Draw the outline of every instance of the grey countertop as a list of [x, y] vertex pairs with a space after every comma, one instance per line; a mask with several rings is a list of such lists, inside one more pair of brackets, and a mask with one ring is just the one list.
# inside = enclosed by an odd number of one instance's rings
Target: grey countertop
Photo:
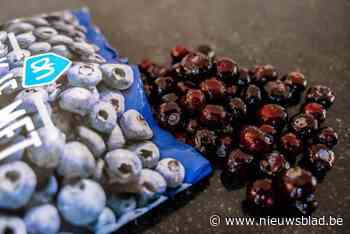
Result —
[[215, 46], [218, 54], [232, 57], [245, 67], [260, 63], [272, 63], [283, 73], [295, 69], [299, 69], [306, 74], [311, 84], [321, 83], [331, 87], [337, 95], [336, 103], [328, 114], [328, 124], [337, 129], [341, 139], [335, 150], [337, 157], [336, 166], [319, 187], [317, 192], [320, 208], [315, 212], [315, 216], [342, 216], [345, 224], [341, 227], [328, 226], [320, 227], [251, 227], [245, 226], [225, 227], [221, 226], [214, 228], [209, 226], [209, 217], [213, 214], [232, 216], [245, 216], [240, 204], [245, 195], [245, 190], [226, 191], [220, 181], [220, 172], [216, 171], [209, 179], [158, 208], [149, 214], [123, 228], [119, 233], [241, 233], [350, 233], [350, 175], [348, 171], [350, 164], [350, 123], [348, 119], [350, 111], [350, 0], [329, 1], [323, 0], [305, 0], [301, 1], [289, 0], [228, 0], [214, 1], [206, 0], [184, 1], [162, 0], [123, 1], [119, 0], [104, 1], [32, 0], [1, 0], [0, 19], [2, 21], [18, 17], [29, 16], [38, 13], [87, 6], [91, 9], [94, 23], [99, 26], [113, 47], [117, 48], [122, 55], [130, 58], [130, 61], [136, 63], [146, 56], [160, 62], [168, 57], [169, 49], [178, 42], [193, 47], [200, 43], [209, 43]]

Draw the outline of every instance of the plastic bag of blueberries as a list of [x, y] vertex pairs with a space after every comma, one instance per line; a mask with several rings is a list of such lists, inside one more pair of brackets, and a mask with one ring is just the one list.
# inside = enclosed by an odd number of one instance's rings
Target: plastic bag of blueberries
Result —
[[[160, 129], [155, 122], [144, 94], [138, 69], [134, 66], [129, 66], [108, 44], [97, 28], [91, 26], [90, 17], [88, 10], [66, 11], [40, 15], [30, 18], [12, 20], [2, 25], [0, 35], [0, 214], [0, 233], [28, 233], [110, 233], [158, 205], [174, 194], [181, 191], [208, 175], [211, 171], [210, 164], [192, 148], [177, 141], [168, 133]], [[50, 52], [68, 59], [71, 63], [58, 79], [44, 85], [26, 85], [27, 73], [26, 65], [29, 59]], [[30, 68], [43, 73], [39, 80], [52, 69], [52, 64], [45, 60], [31, 64]]]

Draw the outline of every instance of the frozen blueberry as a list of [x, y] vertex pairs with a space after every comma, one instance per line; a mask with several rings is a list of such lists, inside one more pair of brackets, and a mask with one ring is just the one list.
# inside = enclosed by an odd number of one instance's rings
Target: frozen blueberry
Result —
[[22, 207], [26, 205], [30, 199], [36, 187], [37, 181], [36, 177], [34, 173], [30, 167], [25, 163], [21, 161], [17, 161], [6, 164], [0, 166], [0, 207], [6, 209], [17, 209]]
[[61, 214], [66, 221], [74, 225], [79, 226], [84, 226], [91, 223], [96, 220], [100, 215], [105, 207], [106, 203], [106, 196], [103, 190], [99, 184], [91, 180], [84, 179], [73, 184], [64, 186], [60, 192], [57, 199], [57, 206]]
[[103, 75], [103, 79], [106, 84], [112, 88], [120, 90], [125, 90], [129, 88], [133, 84], [134, 78], [133, 72], [132, 68], [128, 65], [122, 64], [105, 64], [100, 67], [102, 71]]
[[83, 116], [90, 112], [92, 108], [96, 103], [98, 101], [91, 91], [87, 89], [79, 87], [73, 87], [68, 89], [61, 93], [60, 98], [59, 104], [62, 109], [71, 112], [76, 113]]
[[58, 182], [55, 176], [51, 176], [47, 182], [47, 184], [41, 188], [35, 191], [27, 207], [32, 207], [41, 205], [53, 202], [54, 199], [56, 194], [58, 191]]
[[315, 143], [318, 143], [323, 144], [330, 148], [332, 148], [337, 144], [338, 140], [338, 135], [336, 131], [333, 128], [329, 127], [325, 127], [321, 129], [320, 130], [314, 139]]
[[102, 73], [99, 68], [100, 67], [96, 64], [88, 63], [78, 63], [68, 69], [67, 75], [68, 81], [71, 86], [83, 87], [87, 88], [97, 86], [97, 85], [102, 79]]
[[96, 158], [97, 157], [101, 157], [102, 155], [106, 150], [106, 145], [103, 139], [99, 134], [88, 128], [84, 126], [79, 126], [77, 129], [77, 134], [79, 138], [80, 141], [86, 145]]
[[54, 127], [42, 127], [37, 130], [39, 135], [42, 142], [42, 145], [38, 147], [33, 147], [29, 148], [27, 152], [27, 156], [31, 164], [32, 164], [39, 168], [44, 169], [53, 169], [57, 167], [65, 144], [66, 138], [65, 134], [61, 132], [58, 128]]
[[33, 32], [35, 36], [41, 39], [46, 40], [47, 40], [54, 36], [58, 34], [58, 33], [54, 28], [50, 27], [40, 27], [36, 28]]
[[117, 124], [113, 129], [108, 139], [107, 145], [109, 150], [113, 150], [116, 149], [121, 148], [125, 145], [126, 141], [123, 133], [119, 125]]
[[48, 204], [40, 206], [36, 207], [35, 207], [27, 211], [25, 215], [24, 220], [27, 230], [28, 234], [55, 234], [59, 231], [60, 227], [60, 223], [61, 223], [59, 214], [57, 209], [55, 206]]
[[27, 234], [27, 232], [25, 224], [22, 219], [18, 218], [19, 217], [3, 216], [4, 215], [0, 216], [0, 233], [5, 234]]
[[[25, 152], [25, 149], [21, 150], [20, 150], [10, 155], [1, 161], [1, 164], [6, 163], [22, 160]], [[5, 141], [4, 144], [6, 144], [13, 145], [20, 142], [21, 142], [26, 139], [26, 137], [17, 133], [20, 135], [17, 135], [12, 138], [2, 138], [5, 139], [10, 139]], [[2, 144], [3, 142], [2, 140], [0, 144]]]
[[138, 158], [136, 154], [128, 150], [121, 149], [117, 149], [107, 153], [105, 156], [106, 166], [107, 173], [109, 178], [109, 182], [112, 183], [116, 182], [117, 183], [124, 184], [132, 182], [137, 180], [140, 174], [142, 167], [142, 161]]
[[134, 195], [126, 194], [121, 194], [117, 195], [112, 195], [108, 198], [107, 203], [108, 206], [114, 211], [117, 216], [120, 216], [124, 214], [132, 211], [136, 209], [137, 205], [137, 203], [136, 199]]
[[56, 45], [54, 45], [51, 50], [52, 52], [67, 58], [70, 59], [74, 58], [72, 53], [69, 49], [68, 46], [60, 44]]
[[46, 53], [50, 52], [52, 47], [51, 46], [48, 42], [35, 42], [31, 44], [28, 48], [28, 49], [31, 53], [35, 55], [35, 54], [39, 54]]
[[8, 53], [7, 55], [7, 59], [11, 69], [15, 68], [16, 67], [21, 67], [23, 66], [23, 62], [25, 58], [29, 57], [31, 54], [32, 53], [28, 50], [23, 49], [19, 51], [13, 51]]
[[89, 121], [92, 127], [96, 130], [103, 133], [111, 133], [114, 128], [117, 124], [117, 115], [115, 111], [114, 106], [108, 102], [100, 101], [93, 106], [91, 111], [89, 115]]
[[18, 34], [16, 37], [18, 43], [21, 48], [24, 49], [28, 48], [30, 45], [36, 41], [36, 39], [32, 32], [25, 32], [27, 33]]
[[110, 208], [106, 207], [105, 207], [102, 212], [99, 216], [96, 221], [95, 221], [91, 224], [88, 226], [96, 233], [98, 233], [99, 230], [109, 225], [115, 224], [116, 222], [116, 217], [114, 213]]
[[72, 142], [68, 142], [64, 147], [61, 155], [59, 164], [57, 172], [61, 176], [67, 178], [87, 178], [91, 176], [94, 172], [96, 164], [93, 155], [85, 145], [79, 142], [74, 141]]
[[134, 144], [129, 146], [128, 149], [133, 152], [138, 156], [142, 163], [143, 168], [154, 168], [157, 164], [159, 160], [160, 156], [160, 153], [158, 148], [154, 143], [150, 141]]
[[100, 93], [102, 102], [103, 101], [108, 102], [113, 105], [114, 108], [118, 116], [120, 116], [125, 110], [125, 99], [122, 93], [118, 91], [112, 91], [106, 90]]
[[137, 111], [133, 109], [131, 109], [127, 111], [121, 116], [120, 122], [120, 126], [127, 140], [147, 140], [152, 138], [153, 136], [153, 132], [149, 125], [141, 114]]
[[160, 160], [156, 168], [156, 172], [157, 171], [163, 176], [166, 181], [168, 187], [173, 188], [175, 188], [179, 186], [183, 183], [185, 176], [185, 169], [181, 162], [175, 159], [171, 158], [165, 158], [161, 160]]
[[48, 41], [50, 44], [54, 46], [55, 45], [68, 45], [68, 46], [72, 45], [74, 41], [73, 40], [73, 39], [67, 36], [62, 34], [58, 34], [53, 37], [51, 37]]
[[48, 93], [44, 88], [38, 87], [33, 87], [35, 88], [30, 88], [22, 90], [15, 98], [15, 100], [21, 100], [22, 102], [21, 107], [25, 109], [27, 113], [33, 113], [37, 112], [37, 109], [34, 100], [37, 98], [41, 99], [44, 103], [47, 103], [48, 101]]
[[167, 187], [167, 183], [163, 176], [159, 173], [155, 171], [148, 169], [142, 169], [141, 172], [139, 181], [140, 197], [140, 203], [142, 204], [146, 204], [150, 201], [156, 199], [165, 192]]

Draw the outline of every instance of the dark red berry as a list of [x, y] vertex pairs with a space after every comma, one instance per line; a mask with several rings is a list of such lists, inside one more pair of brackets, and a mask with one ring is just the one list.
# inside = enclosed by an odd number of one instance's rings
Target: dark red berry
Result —
[[281, 191], [284, 198], [290, 201], [295, 201], [306, 198], [313, 194], [315, 191], [317, 183], [316, 179], [310, 172], [299, 167], [295, 167], [288, 169], [284, 175], [282, 176], [281, 187]]
[[173, 60], [173, 63], [176, 63], [181, 61], [189, 52], [184, 46], [180, 45], [176, 45], [175, 47], [171, 49], [171, 56]]
[[255, 114], [256, 109], [258, 108], [261, 103], [262, 99], [261, 92], [260, 88], [254, 85], [249, 85], [246, 90], [244, 96], [244, 102], [246, 103], [248, 110], [250, 113], [251, 114]]
[[196, 89], [196, 84], [190, 81], [181, 81], [176, 84], [177, 89], [180, 93], [181, 94], [185, 94], [191, 89]]
[[226, 99], [228, 100], [232, 98], [237, 97], [240, 95], [240, 88], [238, 86], [234, 85], [228, 85], [230, 86], [226, 86]]
[[310, 114], [311, 115], [321, 123], [322, 122], [326, 119], [326, 111], [324, 107], [321, 104], [317, 103], [308, 103], [303, 107], [302, 112], [308, 114]]
[[183, 107], [187, 110], [191, 112], [197, 112], [201, 110], [204, 107], [205, 103], [205, 96], [201, 90], [197, 89], [190, 89], [185, 96], [185, 97], [183, 101]]
[[155, 93], [155, 89], [154, 85], [153, 85], [150, 83], [146, 81], [143, 82], [143, 87], [146, 95], [150, 101], [150, 102], [154, 103], [153, 102], [157, 101], [157, 94]]
[[157, 65], [155, 64], [151, 64], [153, 65], [149, 66], [146, 73], [147, 73], [149, 78], [152, 80], [153, 80], [159, 77], [164, 77], [168, 75], [169, 74], [169, 70], [166, 67]]
[[[202, 153], [207, 156], [215, 156], [217, 136], [215, 132], [208, 129], [201, 129], [196, 132], [194, 139], [194, 146]], [[212, 154], [214, 155], [209, 155]]]
[[219, 159], [220, 160], [221, 160], [227, 157], [230, 153], [234, 145], [234, 140], [231, 136], [227, 135], [222, 135], [218, 137], [217, 142], [217, 147], [216, 154]]
[[239, 98], [231, 98], [226, 109], [227, 110], [228, 118], [231, 124], [236, 125], [242, 124], [241, 123], [243, 120], [244, 122], [247, 116], [247, 108], [245, 103]]
[[157, 118], [161, 126], [167, 129], [174, 130], [178, 130], [181, 124], [182, 118], [182, 111], [178, 104], [174, 102], [167, 102], [169, 103], [164, 103], [160, 105], [159, 110], [157, 114]]
[[154, 82], [155, 86], [155, 90], [156, 94], [160, 97], [167, 93], [172, 91], [174, 86], [174, 79], [171, 77], [158, 77]]
[[257, 118], [259, 122], [258, 123], [271, 125], [277, 129], [282, 129], [287, 122], [288, 115], [286, 109], [279, 105], [275, 104], [267, 104], [263, 106], [262, 106], [257, 113]]
[[303, 149], [303, 144], [301, 140], [293, 133], [292, 133], [288, 132], [290, 133], [285, 133], [280, 139], [279, 145], [279, 149], [293, 161], [295, 161], [295, 157], [301, 153]]
[[305, 164], [304, 164], [313, 174], [315, 176], [318, 178], [323, 178], [328, 171], [334, 166], [335, 160], [335, 156], [334, 152], [325, 145], [321, 144], [314, 144], [309, 147], [305, 155]]
[[210, 59], [213, 59], [215, 56], [215, 52], [211, 46], [209, 45], [204, 44], [197, 46], [197, 51], [205, 55]]
[[313, 213], [318, 207], [318, 203], [315, 198], [315, 196], [314, 194], [310, 194], [308, 197], [300, 199], [292, 203], [292, 208], [296, 209], [298, 212], [297, 216], [298, 215], [309, 215]]
[[226, 112], [222, 106], [216, 105], [206, 105], [204, 109], [202, 110], [199, 118], [201, 123], [206, 126], [212, 128], [220, 127], [224, 126], [224, 125], [226, 121]]
[[317, 85], [310, 88], [309, 89], [307, 93], [305, 98], [307, 103], [312, 102], [316, 102], [322, 105], [326, 108], [328, 108], [333, 104], [335, 100], [335, 96], [331, 89], [328, 87], [321, 85]]
[[198, 76], [204, 75], [208, 73], [210, 68], [209, 67], [209, 61], [207, 57], [201, 53], [196, 53], [190, 52], [182, 59], [181, 64], [183, 71], [185, 76], [190, 77], [194, 77], [199, 78]]
[[291, 97], [291, 93], [289, 87], [283, 82], [279, 80], [275, 80], [277, 81], [270, 81], [266, 83], [264, 87], [265, 95], [266, 100], [269, 102], [281, 104], [287, 104], [289, 100]]
[[318, 123], [316, 119], [311, 115], [307, 114], [300, 114], [296, 115], [291, 119], [290, 126], [291, 131], [296, 134], [296, 135], [302, 139], [305, 139], [311, 137], [315, 132], [318, 128]]
[[307, 81], [302, 73], [297, 71], [293, 71], [295, 72], [291, 72], [283, 78], [284, 83], [290, 87], [292, 92], [296, 92], [299, 93], [305, 90], [307, 86]]
[[241, 68], [240, 70], [239, 68], [239, 74], [236, 80], [237, 85], [241, 87], [245, 87], [249, 85], [251, 82], [251, 78], [249, 72], [249, 70], [245, 68]]
[[178, 97], [175, 93], [168, 93], [161, 97], [161, 101], [164, 102], [177, 102], [179, 98]]
[[181, 142], [184, 143], [186, 143], [187, 136], [186, 135], [184, 132], [175, 132], [174, 134], [176, 139]]
[[272, 126], [267, 124], [263, 124], [258, 128], [267, 134], [273, 136], [271, 137], [275, 137], [276, 136], [278, 132], [277, 132], [276, 128], [275, 128]]
[[248, 126], [242, 129], [240, 136], [240, 144], [243, 149], [247, 151], [252, 153], [256, 153], [260, 154], [268, 152], [271, 148], [273, 143], [273, 139], [267, 134], [258, 128], [254, 126]]
[[216, 100], [222, 100], [224, 97], [226, 92], [226, 88], [224, 84], [219, 80], [216, 78], [211, 78], [204, 81], [200, 84], [200, 87], [203, 93], [206, 95], [207, 99], [211, 101]]
[[228, 82], [232, 82], [234, 81], [234, 77], [238, 74], [238, 66], [236, 62], [231, 59], [226, 57], [221, 57], [223, 58], [219, 58], [216, 63], [216, 70], [218, 75], [222, 80], [226, 80]]
[[143, 59], [139, 65], [140, 71], [143, 72], [147, 72], [147, 71], [150, 67], [154, 65], [154, 63], [149, 59]]
[[194, 135], [199, 128], [200, 127], [198, 122], [197, 119], [188, 119], [188, 121], [186, 123], [184, 129], [185, 127], [186, 132], [190, 135]]
[[314, 140], [316, 144], [317, 143], [323, 144], [330, 148], [332, 148], [337, 144], [338, 140], [338, 135], [336, 131], [333, 128], [329, 127], [325, 127], [321, 129], [320, 129], [319, 133], [316, 136]]
[[229, 176], [233, 176], [239, 178], [239, 179], [241, 183], [252, 177], [254, 167], [253, 164], [254, 157], [246, 153], [245, 153], [239, 149], [234, 149], [228, 156], [225, 161], [224, 169], [223, 169], [225, 174]]
[[275, 200], [275, 192], [273, 186], [272, 180], [268, 179], [261, 179], [251, 182], [247, 187], [247, 201], [250, 203], [262, 208], [270, 208], [274, 207], [276, 201]]
[[288, 170], [290, 166], [288, 162], [285, 158], [284, 155], [277, 151], [273, 151], [273, 152], [266, 154], [262, 160], [260, 162], [260, 171], [261, 171], [263, 175], [268, 175], [266, 176], [273, 177], [280, 176], [284, 171]]
[[268, 64], [266, 65], [260, 65], [256, 66], [252, 72], [253, 81], [258, 85], [264, 85], [266, 82], [276, 80], [278, 75], [276, 70], [274, 66]]

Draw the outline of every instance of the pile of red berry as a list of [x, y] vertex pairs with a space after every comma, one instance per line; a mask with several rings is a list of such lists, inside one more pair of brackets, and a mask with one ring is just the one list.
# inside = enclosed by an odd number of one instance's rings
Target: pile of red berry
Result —
[[[172, 63], [168, 66], [161, 66], [149, 60], [141, 61], [140, 67], [145, 90], [159, 124], [174, 134], [179, 140], [192, 145], [211, 161], [219, 163], [223, 169], [222, 182], [241, 185], [247, 183], [247, 201], [255, 207], [269, 209], [289, 208], [308, 215], [316, 209], [317, 203], [314, 196], [316, 185], [334, 165], [335, 157], [332, 149], [337, 143], [337, 134], [331, 127], [320, 127], [326, 118], [326, 110], [335, 102], [335, 97], [330, 88], [321, 85], [311, 86], [304, 97], [303, 93], [307, 87], [307, 81], [302, 73], [295, 71], [280, 77], [273, 65], [259, 65], [250, 70], [239, 66], [234, 60], [224, 57], [216, 58], [214, 51], [206, 46], [201, 46], [195, 51], [191, 51], [182, 46], [177, 46], [171, 50]], [[301, 102], [300, 108], [295, 107]]]

